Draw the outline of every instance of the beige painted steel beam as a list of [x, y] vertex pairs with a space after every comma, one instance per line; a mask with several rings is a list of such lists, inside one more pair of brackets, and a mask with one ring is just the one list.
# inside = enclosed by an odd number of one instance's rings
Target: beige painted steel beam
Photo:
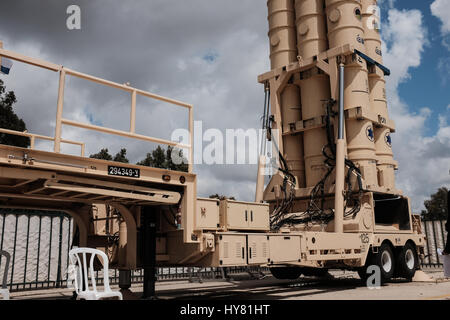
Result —
[[100, 132], [112, 134], [130, 138], [133, 138], [145, 141], [156, 143], [163, 144], [175, 147], [176, 146], [183, 148], [189, 149], [192, 147], [189, 145], [179, 144], [179, 143], [162, 139], [154, 138], [119, 130], [111, 129], [93, 125], [80, 123], [72, 120], [62, 119], [62, 124], [69, 125], [75, 127], [92, 130]]
[[168, 192], [164, 194], [145, 195], [141, 194], [129, 193], [121, 191], [109, 190], [105, 189], [93, 188], [61, 183], [50, 181], [46, 181], [43, 185], [47, 188], [77, 192], [84, 193], [95, 194], [105, 196], [122, 198], [126, 199], [145, 200], [143, 201], [156, 202], [170, 204], [174, 204], [178, 203], [181, 197], [179, 193], [173, 192]]
[[62, 68], [62, 66], [48, 62], [39, 59], [28, 57], [24, 55], [13, 52], [8, 50], [0, 49], [0, 56], [11, 59], [16, 61], [21, 62], [39, 67], [50, 70], [56, 72], [60, 71]]
[[[0, 132], [12, 135], [28, 137], [31, 139], [30, 148], [30, 149], [34, 149], [35, 144], [35, 140], [37, 139], [49, 141], [55, 141], [55, 138], [47, 136], [29, 133], [25, 131], [23, 132], [12, 130], [1, 128], [0, 127]], [[81, 150], [81, 156], [84, 156], [85, 146], [86, 145], [82, 142], [73, 141], [71, 140], [61, 139], [60, 142], [63, 143], [69, 144], [76, 145], [80, 146]]]
[[124, 190], [128, 190], [134, 192], [153, 193], [162, 194], [160, 195], [168, 194], [172, 194], [174, 195], [179, 193], [158, 189], [150, 188], [128, 184], [112, 182], [108, 181], [77, 177], [73, 176], [63, 175], [57, 175], [52, 180], [60, 182], [61, 181], [67, 181], [75, 183], [84, 184], [89, 184], [89, 185], [120, 189]]

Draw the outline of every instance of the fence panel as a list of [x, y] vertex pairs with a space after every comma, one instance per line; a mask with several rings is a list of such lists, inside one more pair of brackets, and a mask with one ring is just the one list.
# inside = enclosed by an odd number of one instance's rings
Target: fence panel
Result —
[[[66, 287], [67, 269], [69, 262], [68, 253], [72, 245], [73, 229], [73, 219], [66, 213], [25, 210], [0, 209], [0, 250], [5, 250], [11, 254], [11, 262], [8, 273], [9, 287], [11, 291], [17, 291], [47, 288]], [[437, 253], [437, 248], [444, 248], [447, 237], [445, 229], [445, 221], [428, 221], [422, 221], [422, 229], [427, 238], [425, 246], [425, 259], [421, 265], [425, 267], [442, 267], [442, 262]], [[218, 278], [222, 276], [221, 268], [203, 268], [172, 267], [168, 268], [157, 268], [157, 280], [167, 280], [188, 279], [198, 276], [205, 278]], [[227, 275], [249, 271], [268, 271], [267, 268], [236, 268], [227, 268]], [[141, 283], [143, 279], [143, 270], [134, 270], [132, 274], [132, 283]], [[117, 284], [119, 280], [119, 272], [111, 269], [110, 280], [112, 284]], [[0, 256], [0, 280], [3, 275], [5, 262]]]
[[[7, 251], [11, 254], [11, 265], [8, 271], [9, 287], [10, 291], [55, 287], [60, 287], [66, 279], [67, 261], [67, 255], [68, 249], [71, 245], [72, 232], [71, 228], [72, 220], [67, 214], [58, 212], [46, 212], [30, 210], [0, 209], [0, 224], [1, 228], [0, 239], [0, 249]], [[0, 259], [0, 276], [5, 272]]]
[[445, 229], [445, 225], [446, 221], [440, 220], [423, 220], [422, 223], [422, 229], [427, 239], [426, 240], [424, 251], [425, 251], [425, 258], [421, 266], [428, 267], [442, 267], [443, 263], [442, 259], [438, 254], [438, 249], [444, 249], [446, 242], [447, 237], [447, 233]]

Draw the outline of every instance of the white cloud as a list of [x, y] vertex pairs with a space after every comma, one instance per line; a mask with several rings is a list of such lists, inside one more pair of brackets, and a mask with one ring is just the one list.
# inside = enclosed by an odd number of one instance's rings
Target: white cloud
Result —
[[432, 14], [441, 20], [442, 24], [441, 29], [441, 33], [446, 34], [450, 33], [450, 0], [435, 0], [430, 6]]
[[413, 212], [419, 212], [423, 207], [423, 201], [443, 185], [450, 186], [450, 178], [448, 174], [450, 161], [450, 141], [448, 121], [448, 113], [439, 115], [439, 125], [437, 133], [431, 137], [426, 135], [427, 123], [433, 113], [432, 106], [424, 107], [418, 112], [412, 112], [410, 108], [402, 99], [399, 94], [398, 85], [409, 80], [411, 69], [420, 66], [423, 52], [427, 45], [427, 32], [423, 22], [422, 13], [417, 10], [405, 10], [401, 11], [394, 9], [389, 11], [388, 22], [383, 31], [385, 59], [385, 64], [391, 68], [392, 75], [387, 78], [388, 105], [391, 118], [395, 120], [397, 127], [397, 132], [393, 135], [394, 141], [394, 157], [399, 163], [399, 170], [397, 174], [397, 187], [404, 191], [411, 199]]

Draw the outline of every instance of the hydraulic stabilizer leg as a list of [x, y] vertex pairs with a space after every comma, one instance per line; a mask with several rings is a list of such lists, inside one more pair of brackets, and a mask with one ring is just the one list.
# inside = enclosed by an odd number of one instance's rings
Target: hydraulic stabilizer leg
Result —
[[156, 279], [156, 219], [157, 209], [154, 207], [142, 207], [142, 229], [143, 233], [142, 242], [144, 274], [143, 293], [143, 299], [156, 299], [155, 287]]

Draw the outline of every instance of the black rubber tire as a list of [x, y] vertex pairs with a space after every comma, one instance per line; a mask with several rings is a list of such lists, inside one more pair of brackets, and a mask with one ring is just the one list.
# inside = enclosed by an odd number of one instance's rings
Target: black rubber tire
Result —
[[272, 274], [276, 279], [285, 280], [295, 280], [299, 278], [302, 272], [301, 273], [301, 268], [297, 267], [272, 267], [274, 268], [270, 268], [270, 270]]
[[[381, 283], [383, 284], [391, 280], [394, 275], [396, 262], [391, 246], [387, 243], [383, 243], [380, 247], [377, 254], [372, 255], [371, 263], [368, 265], [376, 265], [380, 267], [381, 275]], [[385, 255], [388, 254], [391, 261], [391, 266], [390, 270], [386, 270], [383, 268], [383, 264], [382, 260], [384, 255]]]
[[[411, 281], [415, 274], [418, 264], [418, 258], [416, 249], [414, 245], [408, 242], [399, 251], [396, 260], [396, 269], [398, 276], [399, 276], [408, 280]], [[408, 266], [408, 259], [414, 259], [413, 265]]]

